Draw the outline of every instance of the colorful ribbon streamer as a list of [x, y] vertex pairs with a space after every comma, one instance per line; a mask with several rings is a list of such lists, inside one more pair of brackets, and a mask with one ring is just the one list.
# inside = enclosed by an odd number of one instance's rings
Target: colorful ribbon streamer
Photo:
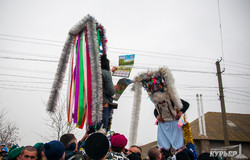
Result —
[[[106, 48], [99, 45], [106, 45], [102, 42], [106, 41], [104, 34], [103, 28], [100, 30], [95, 26], [90, 27], [86, 26], [83, 32], [79, 33], [75, 38], [74, 45], [72, 48], [70, 61], [69, 72], [69, 77], [67, 99], [67, 109], [68, 121], [70, 125], [72, 122], [76, 123], [76, 127], [83, 128], [85, 122], [87, 119], [87, 126], [95, 128], [102, 118], [102, 116], [96, 108], [102, 104], [102, 90], [99, 88], [102, 88], [102, 83], [97, 82], [92, 77], [97, 73], [101, 76], [101, 71], [100, 64], [99, 56], [102, 51], [99, 47]], [[98, 46], [100, 50], [95, 51], [94, 47]], [[93, 95], [98, 99], [93, 100]], [[90, 28], [91, 32], [87, 32]]]

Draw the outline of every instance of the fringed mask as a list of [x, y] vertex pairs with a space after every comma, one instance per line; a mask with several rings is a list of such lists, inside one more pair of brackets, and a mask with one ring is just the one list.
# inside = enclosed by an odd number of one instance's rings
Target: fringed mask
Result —
[[167, 84], [164, 76], [160, 75], [159, 75], [155, 77], [149, 77], [149, 79], [146, 79], [142, 80], [142, 84], [145, 89], [147, 92], [151, 92], [151, 94], [154, 94], [156, 92], [163, 92], [165, 91], [164, 88], [167, 87]]

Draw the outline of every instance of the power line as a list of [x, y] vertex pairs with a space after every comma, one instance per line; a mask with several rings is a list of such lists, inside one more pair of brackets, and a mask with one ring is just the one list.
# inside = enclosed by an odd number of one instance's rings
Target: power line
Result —
[[8, 70], [21, 71], [26, 72], [37, 73], [42, 74], [40, 73], [47, 74], [55, 74], [55, 72], [46, 71], [38, 70], [30, 69], [22, 68], [12, 67], [8, 67], [0, 66], [0, 69]]
[[[182, 69], [178, 69], [174, 67], [171, 67], [171, 71], [184, 72], [198, 73], [211, 74], [216, 74], [216, 72], [208, 71], [196, 71], [191, 69], [192, 68], [198, 69], [196, 68], [198, 67], [191, 67], [183, 66], [179, 66], [177, 67], [182, 67], [186, 69], [184, 70]], [[164, 67], [164, 65], [158, 64], [148, 64], [148, 66], [141, 65], [137, 65], [138, 63], [132, 67], [134, 68], [132, 69], [147, 69], [145, 70], [150, 69], [156, 68], [158, 69], [160, 67]], [[111, 66], [117, 66], [115, 65], [111, 64], [113, 65]], [[190, 68], [190, 70], [185, 70], [187, 69], [189, 69]], [[202, 68], [204, 67], [200, 67], [198, 68]]]
[[27, 89], [11, 88], [1, 87], [0, 86], [1, 89], [12, 90], [26, 91], [35, 91], [44, 92], [48, 92], [50, 91], [41, 90]]
[[[211, 74], [216, 74], [216, 72], [201, 71], [189, 70], [175, 69], [173, 69], [173, 68], [170, 70], [178, 72], [184, 72], [197, 73]], [[135, 65], [133, 68], [138, 69], [147, 69], [149, 68], [143, 67], [139, 67]]]
[[241, 67], [233, 65], [226, 65], [228, 66], [236, 68], [245, 69], [249, 70], [250, 68], [250, 67]]
[[206, 86], [208, 87], [204, 86], [196, 86], [184, 87], [180, 86], [181, 88], [185, 88], [198, 89], [203, 88], [204, 89], [209, 88], [210, 90], [210, 88], [214, 89], [218, 89], [218, 87], [214, 87], [210, 86], [211, 87]]
[[[31, 61], [35, 61], [48, 62], [58, 63], [58, 61], [50, 60], [37, 59], [25, 58], [8, 57], [4, 57], [0, 56], [0, 58], [5, 59], [23, 60]], [[211, 74], [216, 74], [215, 72], [199, 71], [189, 70], [173, 69], [172, 70], [172, 71], [183, 72], [196, 73]], [[250, 76], [250, 74], [245, 74], [229, 73], [224, 73], [225, 75], [229, 75], [233, 76], [231, 75], [242, 76]], [[148, 68], [142, 67], [140, 68], [142, 69], [146, 69]], [[136, 66], [133, 68], [139, 68], [141, 67], [136, 67]]]
[[237, 87], [233, 86], [235, 87], [229, 86], [225, 87], [224, 88], [224, 89], [231, 88], [250, 88], [249, 86], [245, 86]]
[[22, 58], [12, 57], [8, 57], [0, 56], [1, 59], [7, 59], [20, 60], [34, 61], [48, 62], [58, 63], [60, 61], [50, 60], [36, 59], [26, 58]]
[[[218, 102], [220, 100], [216, 99], [203, 99], [203, 101], [209, 101]], [[193, 101], [197, 101], [197, 99], [195, 98], [187, 98], [188, 101], [192, 100]]]
[[250, 106], [248, 105], [250, 105], [250, 103], [246, 103], [238, 102], [230, 101], [226, 101], [226, 103], [241, 104]]
[[250, 100], [249, 100], [238, 98], [229, 97], [225, 96], [226, 98], [231, 99], [237, 100], [250, 102]]
[[47, 41], [61, 43], [65, 43], [62, 41], [52, 40], [46, 39], [32, 38], [30, 37], [18, 36], [6, 34], [0, 34], [2, 36], [12, 37], [21, 38], [34, 40]]
[[36, 42], [29, 41], [17, 40], [12, 39], [0, 38], [0, 39], [10, 41], [20, 42], [24, 43], [28, 43], [39, 44], [44, 45], [57, 46], [58, 48], [58, 46], [62, 47], [64, 45], [59, 45], [46, 43]]
[[[210, 63], [210, 64], [213, 62], [209, 62], [200, 60], [191, 60], [189, 59], [175, 58], [165, 56], [161, 56], [149, 55], [140, 54], [136, 53], [136, 55], [138, 55], [146, 57], [151, 57], [160, 58], [164, 58], [176, 60], [194, 62], [196, 62], [203, 63], [201, 62], [206, 63]], [[112, 52], [114, 51], [110, 51], [108, 52]], [[175, 56], [179, 56], [181, 55], [177, 55]]]
[[[151, 51], [139, 50], [131, 49], [119, 48], [113, 47], [109, 47], [107, 48], [118, 50], [116, 49], [123, 50], [134, 51], [138, 52], [151, 53], [158, 55], [163, 55], [178, 56], [190, 58], [194, 58], [203, 59], [211, 60], [215, 61], [215, 59], [200, 57], [193, 56], [181, 55], [174, 54], [168, 53], [165, 52], [165, 53]], [[20, 36], [5, 34], [0, 34], [2, 36], [18, 38], [34, 40], [49, 42], [63, 43], [60, 45], [54, 45], [57, 46], [62, 46], [64, 42], [63, 41], [51, 40], [47, 39], [33, 38], [24, 36]], [[3, 38], [0, 38], [1, 39], [6, 40], [10, 40], [24, 42], [36, 43], [39, 44], [53, 45], [55, 44], [50, 44], [37, 42], [29, 41], [16, 40]]]
[[238, 76], [250, 76], [250, 74], [246, 74], [234, 73], [222, 73], [225, 75]]
[[[216, 98], [218, 97], [215, 95], [204, 95], [203, 93], [203, 96], [206, 100], [207, 97], [212, 98]], [[182, 99], [184, 97], [191, 97], [196, 99], [196, 95], [195, 94], [193, 95], [181, 95]], [[121, 95], [123, 96], [124, 95], [131, 96], [131, 93], [128, 93], [126, 92]], [[142, 97], [145, 97], [143, 98], [147, 97], [147, 98], [150, 96], [146, 95]], [[145, 92], [146, 94], [146, 91]], [[218, 100], [219, 99], [217, 99], [217, 100]]]
[[240, 71], [230, 68], [229, 70], [234, 72], [244, 74], [248, 74], [248, 73]]
[[[117, 48], [113, 47], [109, 47], [109, 48], [114, 49], [124, 50], [140, 52], [149, 53], [153, 53], [155, 55], [164, 55], [175, 56], [179, 57], [179, 56], [183, 57], [192, 58], [196, 58], [196, 59], [198, 58], [200, 62], [200, 59], [212, 60], [215, 61], [215, 59], [200, 57], [193, 56], [181, 55], [166, 53], [155, 52], [151, 51], [137, 50], [133, 49]], [[4, 34], [0, 34], [2, 36], [12, 37], [16, 38], [20, 38], [32, 40], [36, 40], [48, 42], [56, 42], [63, 43], [62, 41], [58, 41], [45, 39], [33, 38], [21, 36], [10, 35]], [[29, 43], [40, 44], [44, 45], [61, 46], [62, 48], [62, 45], [61, 45], [46, 43], [39, 42], [29, 41], [18, 40], [14, 39], [0, 38], [0, 39], [4, 40], [20, 42]], [[177, 60], [181, 60], [181, 59], [177, 59]], [[206, 62], [206, 63], [208, 62], [204, 61], [202, 62]], [[141, 54], [136, 53], [139, 55]], [[182, 60], [186, 60], [184, 59], [182, 59]], [[149, 56], [151, 55], [146, 55]], [[152, 56], [155, 57], [157, 56]], [[111, 50], [110, 52], [112, 52]], [[174, 59], [173, 57], [172, 59]]]
[[[177, 84], [176, 85], [176, 86], [184, 88], [198, 88], [196, 89], [201, 88], [207, 88], [218, 89], [218, 87], [216, 86], [205, 86], [191, 85]], [[194, 96], [196, 96], [195, 94]]]
[[246, 76], [242, 77], [244, 76], [238, 76], [230, 75], [226, 75], [228, 76], [232, 76], [230, 77], [236, 78], [248, 80], [250, 80], [250, 78], [244, 77]]
[[[62, 45], [58, 45], [46, 43], [37, 42], [27, 41], [17, 40], [2, 38], [0, 38], [0, 39], [4, 40], [13, 41], [27, 43], [39, 44], [46, 45], [54, 46], [58, 46], [62, 47]], [[165, 58], [177, 60], [186, 61], [200, 62], [199, 63], [203, 62], [206, 63], [210, 63], [210, 62], [198, 60], [189, 60], [178, 58], [162, 57]], [[147, 57], [157, 57], [155, 56], [147, 55]], [[185, 55], [175, 55], [178, 56], [183, 56]], [[158, 53], [155, 52], [151, 52], [156, 54]], [[191, 55], [189, 58], [193, 58]], [[136, 53], [139, 55], [141, 54]], [[188, 56], [184, 56], [186, 57], [188, 57]], [[197, 58], [199, 57], [194, 57]], [[132, 51], [134, 51], [133, 49]], [[146, 52], [145, 50], [144, 52]], [[143, 56], [145, 56], [144, 54]]]
[[[124, 50], [140, 52], [149, 53], [156, 55], [165, 55], [181, 57], [193, 58], [197, 59], [198, 57], [198, 60], [190, 60], [179, 58], [172, 58], [164, 56], [160, 56], [163, 58], [166, 58], [171, 59], [184, 61], [199, 62], [207, 63], [211, 63], [212, 62], [202, 61], [199, 59], [213, 60], [215, 59], [201, 57], [191, 56], [189, 56], [177, 54], [163, 53], [151, 51], [137, 50], [133, 49], [117, 48], [113, 47], [109, 47], [109, 48], [114, 49]], [[20, 38], [35, 40], [51, 42], [63, 43], [62, 41], [58, 41], [45, 39], [34, 38], [19, 36], [3, 34], [0, 34], [0, 35], [9, 37]], [[47, 45], [58, 46], [62, 46], [60, 45], [51, 44], [38, 42], [28, 41], [17, 40], [2, 38], [0, 38], [0, 39], [7, 40], [16, 41], [20, 42], [31, 43]], [[136, 53], [138, 55], [150, 57], [158, 57], [156, 56], [148, 55], [144, 55]], [[241, 67], [237, 67], [239, 68], [250, 69], [250, 68]], [[238, 63], [239, 64], [244, 65], [246, 65], [247, 64]], [[236, 61], [231, 63], [237, 63]], [[14, 54], [18, 54], [16, 53], [11, 53]], [[113, 52], [115, 51], [110, 51]], [[228, 65], [231, 66], [233, 65]], [[5, 59], [7, 59], [6, 57]]]
[[226, 88], [226, 90], [229, 90], [242, 93], [250, 93], [250, 92], [246, 91], [238, 90]]
[[216, 74], [216, 72], [211, 72], [201, 71], [187, 70], [176, 69], [172, 69], [172, 71], [182, 72], [186, 72], [197, 73], [212, 74]]
[[[130, 49], [121, 48], [111, 47], [107, 47], [111, 49], [125, 50], [130, 51], [141, 52], [153, 54], [158, 55], [164, 55], [177, 56], [191, 58], [201, 59], [205, 59], [213, 61], [215, 61], [215, 59], [200, 57], [194, 56], [190, 56], [177, 54], [165, 53], [161, 52], [149, 51], [142, 50]], [[113, 50], [112, 52], [114, 52]]]
[[[37, 59], [25, 58], [10, 57], [6, 57], [0, 56], [1, 59], [8, 59], [21, 60], [34, 61], [49, 62], [57, 63], [60, 61], [50, 60]], [[184, 72], [199, 73], [212, 74], [216, 74], [216, 72], [212, 72], [200, 71], [194, 71], [186, 70], [176, 69], [172, 69], [173, 71]], [[250, 76], [250, 74], [246, 74], [230, 73], [223, 73], [226, 75], [230, 75], [245, 76]], [[142, 67], [143, 69], [147, 69], [148, 68]], [[139, 68], [141, 67], [136, 67], [136, 66], [133, 68]]]
[[250, 80], [250, 78], [243, 77], [241, 76], [237, 76], [237, 78]]
[[[122, 97], [127, 98], [135, 98], [133, 96], [129, 96], [128, 94], [126, 95], [122, 95]], [[214, 99], [203, 99], [203, 101], [220, 101], [217, 99], [218, 100]], [[195, 99], [190, 98], [186, 98], [187, 100], [191, 100], [195, 101], [197, 99], [193, 98]], [[141, 97], [147, 99], [149, 98], [147, 97]]]
[[24, 81], [10, 80], [0, 80], [0, 82], [10, 83], [14, 83], [12, 82], [17, 83], [33, 83], [37, 84], [35, 83], [40, 84], [46, 84], [50, 85], [54, 82], [53, 81], [49, 82], [35, 81]]
[[[37, 61], [46, 62], [58, 63], [60, 61], [50, 60], [37, 59], [25, 58], [10, 57], [6, 57], [0, 56], [0, 58], [5, 59], [21, 60], [33, 61]], [[190, 70], [173, 69], [172, 69], [172, 71], [183, 72], [199, 73], [212, 74], [217, 74], [214, 72], [198, 71]], [[142, 67], [140, 68], [142, 69], [146, 69], [148, 68]], [[133, 68], [139, 68], [141, 67], [136, 67], [136, 66]]]
[[[203, 95], [203, 96], [206, 100], [206, 97], [215, 98], [217, 98], [217, 96], [213, 95]], [[191, 97], [196, 98], [196, 97], [195, 93], [194, 95], [183, 95], [180, 97]]]
[[179, 90], [197, 90], [201, 91], [201, 90], [205, 92], [215, 92], [218, 91], [213, 88], [196, 88], [198, 89], [194, 88], [181, 88], [180, 86]]
[[21, 87], [26, 88], [31, 88], [44, 89], [52, 89], [50, 88], [40, 87], [34, 86], [20, 85], [4, 84], [0, 83], [0, 85], [7, 86]]
[[39, 79], [52, 80], [53, 80], [55, 79], [49, 78], [36, 77], [30, 76], [17, 75], [9, 74], [4, 74], [0, 73], [0, 75], [5, 76], [18, 77], [26, 78]]
[[0, 49], [0, 52], [5, 53], [19, 55], [23, 55], [36, 57], [40, 57], [45, 58], [43, 57], [48, 58], [54, 58], [58, 59], [59, 58], [54, 56], [48, 55], [42, 55], [35, 53], [28, 52], [24, 52], [12, 50], [8, 50]]
[[250, 67], [250, 65], [249, 64], [241, 63], [233, 61], [228, 61], [227, 59], [226, 63], [232, 63], [246, 66]]
[[[208, 60], [213, 61], [217, 60], [215, 59], [203, 57], [193, 56], [189, 56], [181, 54], [175, 54], [164, 52], [147, 51], [145, 50], [127, 49], [125, 48], [109, 47], [110, 49], [128, 51], [132, 51], [139, 52], [148, 53], [156, 55], [164, 55], [173, 56], [182, 57], [198, 59], [201, 63], [200, 59]], [[62, 43], [61, 45], [45, 43], [30, 41], [25, 41], [12, 39], [0, 38], [0, 39], [14, 41], [29, 43], [33, 43], [40, 44], [56, 46], [62, 46], [64, 42], [62, 41], [53, 40], [47, 39], [36, 38], [23, 36], [19, 36], [6, 34], [0, 34], [0, 36], [10, 37], [15, 38], [20, 38], [24, 39], [35, 40], [49, 42], [58, 43]], [[248, 66], [250, 66], [250, 65], [237, 62], [229, 61], [226, 62], [237, 64]], [[247, 68], [235, 66], [239, 68], [250, 69], [250, 68]], [[118, 53], [115, 51], [109, 51], [111, 52]], [[187, 60], [185, 59], [176, 59], [179, 60]], [[126, 52], [120, 52], [126, 54], [128, 53]], [[136, 53], [139, 55], [145, 56], [141, 54]], [[219, 9], [219, 3], [218, 5], [218, 11]], [[203, 61], [201, 62], [205, 62], [207, 63], [209, 62]], [[146, 56], [150, 56], [151, 55], [144, 55]], [[151, 56], [153, 57], [158, 57], [156, 56]], [[230, 66], [234, 66], [232, 65], [227, 65]], [[220, 15], [219, 15], [219, 19], [220, 19]], [[220, 27], [221, 29], [221, 25], [220, 23]], [[187, 61], [191, 61], [193, 60], [189, 60]], [[166, 58], [168, 57], [163, 57]], [[220, 14], [220, 12], [218, 13]], [[222, 20], [218, 20], [220, 21]]]

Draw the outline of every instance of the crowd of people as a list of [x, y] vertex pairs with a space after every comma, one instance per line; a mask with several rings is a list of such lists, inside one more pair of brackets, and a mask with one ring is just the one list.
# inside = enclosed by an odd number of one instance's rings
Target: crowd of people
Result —
[[[73, 134], [65, 134], [61, 136], [60, 140], [55, 140], [45, 143], [39, 142], [34, 145], [22, 146], [14, 145], [8, 150], [3, 142], [1, 145], [1, 153], [0, 160], [25, 160], [29, 159], [36, 160], [144, 160], [184, 160], [194, 160], [194, 156], [192, 153], [185, 149], [181, 151], [177, 152], [173, 155], [166, 157], [165, 153], [161, 149], [156, 146], [149, 149], [146, 156], [142, 156], [142, 150], [141, 146], [133, 145], [128, 148], [125, 148], [127, 144], [127, 138], [122, 134], [114, 133], [110, 136], [99, 132], [90, 133], [86, 132], [82, 139], [78, 141]], [[217, 158], [210, 157], [208, 153], [203, 154], [199, 155], [198, 160], [212, 160]]]
[[91, 159], [96, 160], [112, 159], [121, 160], [137, 160], [141, 159], [142, 149], [138, 146], [134, 145], [127, 149], [125, 147], [127, 144], [127, 139], [124, 135], [117, 133], [113, 133], [109, 138], [104, 134], [99, 132], [95, 132], [90, 134], [87, 132], [79, 142], [75, 137], [74, 134], [65, 134], [61, 136], [60, 140], [55, 140], [45, 143], [39, 142], [34, 145], [22, 146], [14, 145], [8, 150], [3, 142], [1, 145], [1, 160], [25, 160], [29, 159], [38, 160], [89, 160]]

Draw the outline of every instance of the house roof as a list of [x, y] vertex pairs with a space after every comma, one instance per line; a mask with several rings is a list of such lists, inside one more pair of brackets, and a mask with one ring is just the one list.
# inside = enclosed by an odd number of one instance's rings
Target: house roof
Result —
[[[221, 112], [207, 112], [205, 115], [206, 132], [207, 136], [201, 136], [199, 133], [199, 129], [198, 118], [192, 122], [191, 123], [191, 127], [193, 139], [198, 139], [219, 140], [224, 140]], [[229, 137], [229, 141], [231, 141], [250, 142], [250, 114], [245, 114], [227, 113], [226, 115], [227, 119], [228, 133]]]
[[142, 149], [142, 156], [145, 158], [147, 155], [149, 149], [153, 147], [156, 147], [157, 145], [157, 141], [152, 141], [154, 142], [151, 142], [147, 144], [140, 146]]

